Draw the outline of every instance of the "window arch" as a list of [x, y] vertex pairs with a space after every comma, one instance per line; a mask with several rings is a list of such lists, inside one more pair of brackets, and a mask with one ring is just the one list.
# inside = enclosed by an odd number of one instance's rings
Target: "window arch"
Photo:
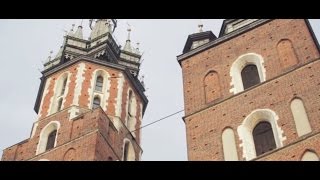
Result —
[[282, 68], [287, 68], [292, 66], [298, 63], [298, 61], [292, 42], [288, 39], [281, 39], [277, 45], [277, 49], [280, 60], [280, 64]]
[[96, 79], [95, 91], [97, 91], [102, 92], [103, 86], [103, 78], [100, 74]]
[[220, 87], [220, 82], [218, 73], [214, 71], [209, 71], [204, 78], [203, 84], [204, 82], [205, 97], [206, 103], [212, 102], [214, 100], [220, 98], [221, 94]]
[[55, 113], [59, 111], [63, 108], [63, 102], [68, 90], [68, 88], [67, 83], [68, 85], [69, 72], [67, 72], [60, 75], [60, 76], [57, 80], [55, 84], [54, 93], [54, 95], [52, 103], [49, 110], [50, 114]]
[[64, 155], [63, 160], [66, 161], [74, 161], [76, 158], [76, 150], [73, 148], [69, 148], [71, 149], [68, 149]]
[[133, 97], [131, 89], [129, 92], [129, 96], [128, 100], [129, 98], [128, 103], [128, 112], [129, 116], [132, 116], [133, 115], [132, 111], [133, 109], [132, 105], [133, 101]]
[[243, 158], [247, 159], [245, 160], [250, 160], [254, 158], [258, 155], [261, 155], [256, 150], [254, 136], [260, 132], [261, 132], [260, 129], [264, 129], [265, 128], [261, 125], [267, 126], [264, 124], [259, 124], [265, 122], [269, 123], [270, 126], [274, 137], [275, 144], [275, 148], [279, 148], [283, 146], [283, 141], [287, 139], [285, 138], [287, 137], [283, 136], [283, 131], [277, 122], [279, 119], [278, 115], [273, 111], [269, 109], [257, 109], [253, 111], [243, 120], [243, 121], [241, 125], [237, 128], [237, 131], [241, 142], [240, 147], [242, 147], [243, 154]]
[[100, 97], [99, 96], [95, 96], [94, 100], [93, 101], [92, 109], [96, 109], [96, 108], [100, 107], [100, 102], [101, 104], [100, 99]]
[[123, 161], [135, 161], [135, 152], [132, 144], [130, 140], [126, 139], [124, 141], [123, 156]]
[[[261, 81], [258, 82], [264, 82], [266, 79], [266, 71], [264, 67], [264, 61], [261, 55], [254, 53], [248, 53], [238, 57], [232, 65], [230, 71], [230, 75], [232, 80], [231, 83], [232, 89], [230, 89], [230, 92], [232, 92], [235, 94], [245, 90], [242, 76], [242, 72], [247, 72], [247, 70], [253, 69], [255, 65], [258, 73], [253, 73], [256, 71], [254, 70], [249, 71], [249, 73], [243, 73], [249, 75], [251, 74], [258, 74], [259, 78], [257, 75], [254, 76]], [[248, 68], [246, 69], [243, 68]], [[258, 81], [253, 81], [256, 82]]]
[[64, 78], [61, 90], [60, 94], [61, 95], [59, 96], [64, 95], [66, 87], [67, 81], [67, 77], [64, 77]]
[[54, 147], [57, 131], [58, 130], [54, 130], [50, 133], [49, 134], [47, 139], [46, 150], [46, 151], [52, 149]]
[[[132, 90], [130, 89], [129, 88], [128, 94], [127, 112], [125, 125], [126, 125], [129, 131], [133, 131], [135, 128], [137, 122], [136, 118], [136, 114], [137, 106], [136, 98]], [[136, 137], [136, 133], [134, 132], [131, 134], [135, 137]]]
[[270, 123], [264, 120], [263, 120], [257, 124], [253, 130], [253, 136], [255, 147], [257, 157], [258, 156], [276, 148], [275, 140], [274, 137], [271, 125]]
[[304, 105], [302, 100], [298, 98], [296, 98], [292, 100], [290, 105], [292, 114], [293, 114], [293, 117], [295, 124], [297, 132], [297, 133], [299, 137], [309, 133], [312, 131]]
[[257, 66], [253, 64], [248, 64], [242, 69], [241, 74], [243, 85], [244, 90], [253, 86], [260, 83], [260, 80], [257, 68]]
[[59, 129], [60, 125], [61, 124], [57, 121], [52, 121], [44, 127], [40, 133], [39, 144], [38, 142], [37, 153], [35, 154], [39, 154], [51, 149], [55, 147], [57, 142], [57, 137], [58, 133], [57, 133]]
[[303, 155], [301, 159], [301, 161], [319, 161], [319, 157], [318, 156], [315, 152], [308, 150], [303, 154]]
[[224, 157], [225, 161], [238, 161], [238, 156], [236, 147], [236, 143], [235, 139], [234, 132], [231, 128], [227, 128], [223, 131], [222, 135], [222, 139], [223, 149]]
[[[95, 108], [97, 107], [92, 105], [97, 105], [97, 101], [96, 97], [98, 96], [100, 101], [99, 106], [105, 111], [107, 110], [108, 100], [110, 93], [111, 82], [110, 81], [110, 77], [109, 72], [103, 69], [97, 69], [93, 71], [90, 82], [91, 87], [89, 91], [90, 91], [90, 99], [88, 103], [88, 107], [91, 108]], [[95, 101], [96, 99], [96, 102], [93, 101]]]

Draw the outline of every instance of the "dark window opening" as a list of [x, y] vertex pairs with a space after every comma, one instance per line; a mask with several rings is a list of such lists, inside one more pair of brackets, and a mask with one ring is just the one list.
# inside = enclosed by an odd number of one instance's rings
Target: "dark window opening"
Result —
[[63, 98], [60, 98], [58, 102], [57, 112], [61, 110], [62, 106], [62, 104]]
[[100, 107], [100, 98], [99, 97], [95, 97], [93, 101], [93, 109]]
[[124, 161], [127, 161], [128, 159], [128, 155], [129, 143], [127, 142], [125, 143], [124, 152]]
[[276, 145], [273, 132], [272, 129], [271, 124], [265, 121], [264, 121], [257, 124], [253, 131], [253, 137], [256, 151], [256, 155], [258, 156], [272, 150], [276, 148]]
[[46, 151], [52, 149], [54, 146], [55, 141], [56, 137], [57, 130], [52, 131], [50, 134], [49, 134], [46, 147]]
[[63, 82], [62, 90], [61, 91], [60, 95], [63, 95], [65, 91], [67, 82], [67, 78], [65, 78]]
[[244, 90], [253, 86], [260, 83], [259, 72], [258, 74], [257, 66], [255, 65], [247, 65], [246, 68], [245, 66], [241, 72], [242, 79], [243, 83]]
[[95, 89], [97, 91], [102, 92], [103, 82], [103, 78], [100, 76], [98, 76], [96, 80], [96, 84]]
[[132, 103], [133, 99], [132, 95], [132, 91], [129, 91], [129, 95], [128, 106], [128, 115], [131, 116], [132, 116]]

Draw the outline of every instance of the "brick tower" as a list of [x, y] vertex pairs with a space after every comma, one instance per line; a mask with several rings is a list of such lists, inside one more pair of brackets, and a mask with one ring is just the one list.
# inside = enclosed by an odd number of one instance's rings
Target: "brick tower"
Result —
[[198, 33], [189, 35], [182, 54], [177, 57], [182, 69], [183, 77], [185, 112], [184, 120], [187, 134], [188, 160], [239, 160], [243, 161], [252, 160], [319, 160], [320, 150], [320, 64], [319, 45], [315, 37], [308, 20], [298, 19], [227, 19], [223, 21], [218, 39], [211, 31], [202, 32], [202, 24]]
[[140, 130], [134, 130], [140, 127], [143, 115], [147, 105], [148, 101], [144, 93], [144, 88], [138, 78], [141, 54], [138, 48], [132, 48], [130, 40], [130, 29], [128, 29], [128, 38], [122, 50], [113, 38], [113, 34], [118, 22], [114, 19], [99, 19], [94, 22], [90, 19], [91, 34], [87, 41], [82, 34], [82, 26], [78, 27], [76, 31], [71, 30], [64, 38], [64, 42], [59, 51], [54, 58], [49, 57], [42, 72], [41, 82], [34, 109], [38, 115], [38, 119], [33, 125], [30, 138], [5, 149], [2, 157], [2, 161], [25, 160], [84, 160], [88, 161], [95, 160], [109, 161], [114, 160], [124, 161], [131, 160], [140, 160], [142, 152], [140, 145]]

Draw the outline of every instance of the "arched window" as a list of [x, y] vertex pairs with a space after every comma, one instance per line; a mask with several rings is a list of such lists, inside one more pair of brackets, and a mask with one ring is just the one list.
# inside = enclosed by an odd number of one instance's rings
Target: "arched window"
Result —
[[312, 131], [309, 122], [307, 114], [302, 100], [295, 98], [291, 103], [291, 109], [293, 116], [297, 132], [297, 133], [299, 137], [309, 133]]
[[233, 130], [231, 128], [227, 128], [223, 131], [222, 136], [223, 149], [224, 157], [225, 161], [236, 161], [238, 160], [238, 156], [237, 152], [235, 139]]
[[284, 132], [281, 126], [278, 125], [279, 116], [271, 109], [257, 109], [253, 111], [245, 118], [240, 126], [238, 126], [237, 130], [239, 138], [241, 144], [238, 146], [242, 147], [242, 152], [243, 156], [246, 160], [250, 160], [257, 157], [259, 155], [272, 149], [279, 148], [283, 146], [283, 142], [286, 138], [283, 133]]
[[258, 156], [276, 148], [276, 145], [272, 128], [270, 123], [266, 121], [261, 121], [261, 122], [257, 124], [253, 131], [253, 137], [256, 151], [256, 155]]
[[67, 82], [67, 78], [66, 76], [63, 82], [61, 91], [60, 96], [63, 95], [64, 95], [64, 94], [66, 87]]
[[100, 107], [100, 98], [97, 96], [96, 96], [93, 101], [93, 107], [92, 108], [94, 109]]
[[47, 144], [46, 147], [46, 151], [52, 149], [54, 147], [55, 141], [57, 130], [53, 130], [48, 136]]
[[209, 103], [221, 97], [220, 83], [218, 73], [214, 71], [211, 71], [205, 76], [204, 81], [204, 85], [205, 95], [206, 103]]
[[58, 101], [57, 111], [56, 112], [60, 111], [61, 110], [63, 98], [61, 97]]
[[129, 116], [132, 116], [132, 103], [133, 99], [132, 92], [130, 89], [129, 93], [128, 106], [128, 112]]
[[51, 105], [50, 106], [50, 114], [56, 113], [57, 112], [61, 110], [62, 108], [63, 101], [66, 96], [67, 96], [68, 90], [67, 84], [69, 75], [69, 72], [66, 72], [59, 76], [56, 82], [55, 87], [53, 100]]
[[262, 56], [258, 54], [254, 53], [248, 53], [238, 57], [232, 65], [230, 70], [231, 82], [230, 84], [232, 88], [231, 87], [230, 92], [232, 92], [235, 94], [241, 92], [246, 89], [252, 86], [260, 83], [266, 81], [266, 70], [264, 66], [264, 61]]
[[130, 140], [126, 139], [124, 141], [123, 157], [123, 161], [135, 161], [135, 153], [132, 143], [131, 144]]
[[96, 80], [95, 91], [97, 91], [102, 92], [103, 84], [103, 77], [102, 76], [98, 76]]
[[249, 64], [242, 69], [241, 74], [244, 90], [253, 86], [260, 83], [260, 80], [258, 72], [257, 66], [252, 64]]
[[124, 156], [123, 154], [124, 158], [123, 159], [124, 161], [128, 161], [128, 156], [129, 146], [129, 142], [126, 142], [124, 148]]
[[287, 68], [292, 66], [298, 63], [298, 61], [292, 42], [288, 39], [283, 39], [278, 43], [277, 48], [280, 60], [280, 64], [282, 68]]
[[316, 153], [309, 150], [307, 151], [306, 151], [303, 155], [301, 159], [301, 161], [319, 161], [319, 158], [317, 154]]
[[45, 151], [53, 148], [56, 146], [57, 140], [58, 131], [60, 126], [60, 123], [57, 121], [52, 121], [44, 127], [40, 133], [40, 136], [38, 145], [37, 149], [36, 154], [39, 154], [45, 152]]

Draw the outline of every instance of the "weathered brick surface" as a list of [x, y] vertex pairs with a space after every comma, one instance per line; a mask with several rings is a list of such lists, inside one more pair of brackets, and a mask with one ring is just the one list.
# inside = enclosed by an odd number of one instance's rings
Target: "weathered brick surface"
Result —
[[[236, 144], [238, 156], [240, 160], [244, 160], [243, 155], [243, 151], [237, 130], [245, 118], [253, 111], [257, 109], [272, 109], [279, 117], [277, 123], [281, 128], [286, 139], [283, 141], [284, 147], [262, 156], [256, 160], [300, 160], [302, 155], [306, 149], [311, 149], [320, 154], [319, 135], [304, 140], [305, 136], [298, 137], [290, 106], [291, 100], [296, 97], [302, 99], [308, 116], [312, 131], [308, 136], [316, 134], [320, 131], [320, 125], [319, 121], [320, 113], [320, 73], [318, 69], [320, 68], [320, 56], [317, 48], [306, 25], [304, 20], [297, 20], [284, 19], [280, 20], [274, 20], [260, 26], [182, 61], [185, 111], [186, 115], [184, 119], [186, 125], [188, 156], [188, 160], [224, 160], [222, 141], [222, 133], [224, 129], [228, 127], [234, 130]], [[253, 52], [259, 54], [263, 57], [266, 71], [266, 82], [260, 84], [235, 95], [230, 92], [231, 86], [231, 81], [230, 70], [232, 63], [241, 55]], [[221, 98], [206, 104], [205, 87], [209, 82], [204, 80], [205, 75], [211, 71], [218, 72], [221, 91]], [[285, 44], [278, 46], [283, 40]], [[290, 41], [292, 43], [293, 51], [291, 47]], [[296, 141], [300, 141], [293, 145]]]
[[304, 63], [315, 59], [319, 57], [319, 53], [306, 25], [304, 20], [299, 20], [282, 19], [269, 22], [218, 45], [182, 61], [184, 96], [185, 111], [186, 115], [196, 111], [207, 106], [205, 99], [204, 83], [203, 80], [208, 71], [212, 70], [218, 73], [220, 80], [220, 85], [222, 98], [226, 98], [234, 95], [228, 91], [232, 88], [230, 85], [231, 81], [230, 70], [232, 63], [241, 55], [254, 52], [261, 55], [264, 59], [264, 63], [266, 71], [266, 80], [271, 79], [285, 72], [290, 70], [290, 68], [282, 68], [279, 58], [279, 54], [277, 50], [277, 46], [280, 41], [284, 39], [288, 39], [292, 42], [296, 55], [299, 61], [296, 65], [298, 66]]
[[[136, 131], [136, 138], [133, 137], [125, 125], [125, 116], [127, 113], [127, 104], [128, 88], [132, 89], [137, 101], [137, 121], [136, 128], [140, 128], [141, 122], [140, 114], [143, 112], [140, 106], [141, 98], [124, 72], [113, 68], [99, 65], [85, 61], [80, 61], [73, 65], [59, 71], [49, 76], [51, 80], [48, 86], [48, 92], [44, 96], [38, 121], [38, 125], [34, 136], [25, 142], [12, 146], [4, 150], [2, 160], [37, 160], [41, 159], [58, 160], [122, 160], [124, 139], [130, 139], [134, 147], [136, 160], [139, 160], [141, 149], [139, 145], [140, 141], [140, 130]], [[109, 89], [103, 89], [109, 95], [105, 102], [106, 106], [93, 111], [88, 109], [91, 95], [88, 90], [93, 88], [90, 83], [94, 77], [94, 72], [98, 69], [105, 70], [108, 74], [108, 80], [110, 85]], [[61, 126], [58, 132], [57, 144], [55, 148], [42, 154], [36, 155], [36, 151], [39, 140], [41, 130], [52, 121], [56, 121], [60, 122]], [[59, 77], [68, 71], [70, 75], [67, 85], [68, 90], [63, 105], [63, 110], [53, 114], [48, 114], [49, 109], [52, 104], [51, 100], [55, 101], [54, 96], [54, 91], [55, 85]], [[81, 88], [77, 107], [81, 108], [80, 111], [81, 116], [79, 116], [74, 120], [69, 120], [70, 115], [68, 111], [74, 105], [73, 101], [75, 93], [77, 78], [77, 74], [80, 68], [82, 62], [85, 66], [82, 76], [84, 79]], [[121, 113], [120, 117], [121, 125], [119, 132], [109, 119], [116, 115], [117, 97], [119, 92], [118, 83], [121, 72], [124, 78], [124, 83], [122, 93], [122, 99], [120, 103]], [[105, 107], [106, 111], [102, 111]]]
[[[69, 114], [67, 109], [43, 119], [40, 121], [36, 129], [35, 135], [23, 143], [14, 145], [4, 150], [2, 158], [3, 161], [24, 160], [38, 160], [42, 159], [55, 160], [109, 160], [109, 156], [114, 160], [121, 160], [123, 152], [122, 145], [123, 147], [123, 139], [126, 138], [130, 139], [134, 146], [137, 159], [139, 156], [139, 152], [142, 150], [132, 137], [128, 130], [123, 127], [119, 133], [118, 132], [102, 109], [98, 108], [93, 111], [84, 109], [82, 114], [75, 119], [69, 120]], [[44, 126], [45, 126], [52, 121], [59, 121], [61, 125], [57, 137], [57, 144], [55, 148], [40, 154], [36, 155], [36, 150], [40, 137], [40, 133]]]

